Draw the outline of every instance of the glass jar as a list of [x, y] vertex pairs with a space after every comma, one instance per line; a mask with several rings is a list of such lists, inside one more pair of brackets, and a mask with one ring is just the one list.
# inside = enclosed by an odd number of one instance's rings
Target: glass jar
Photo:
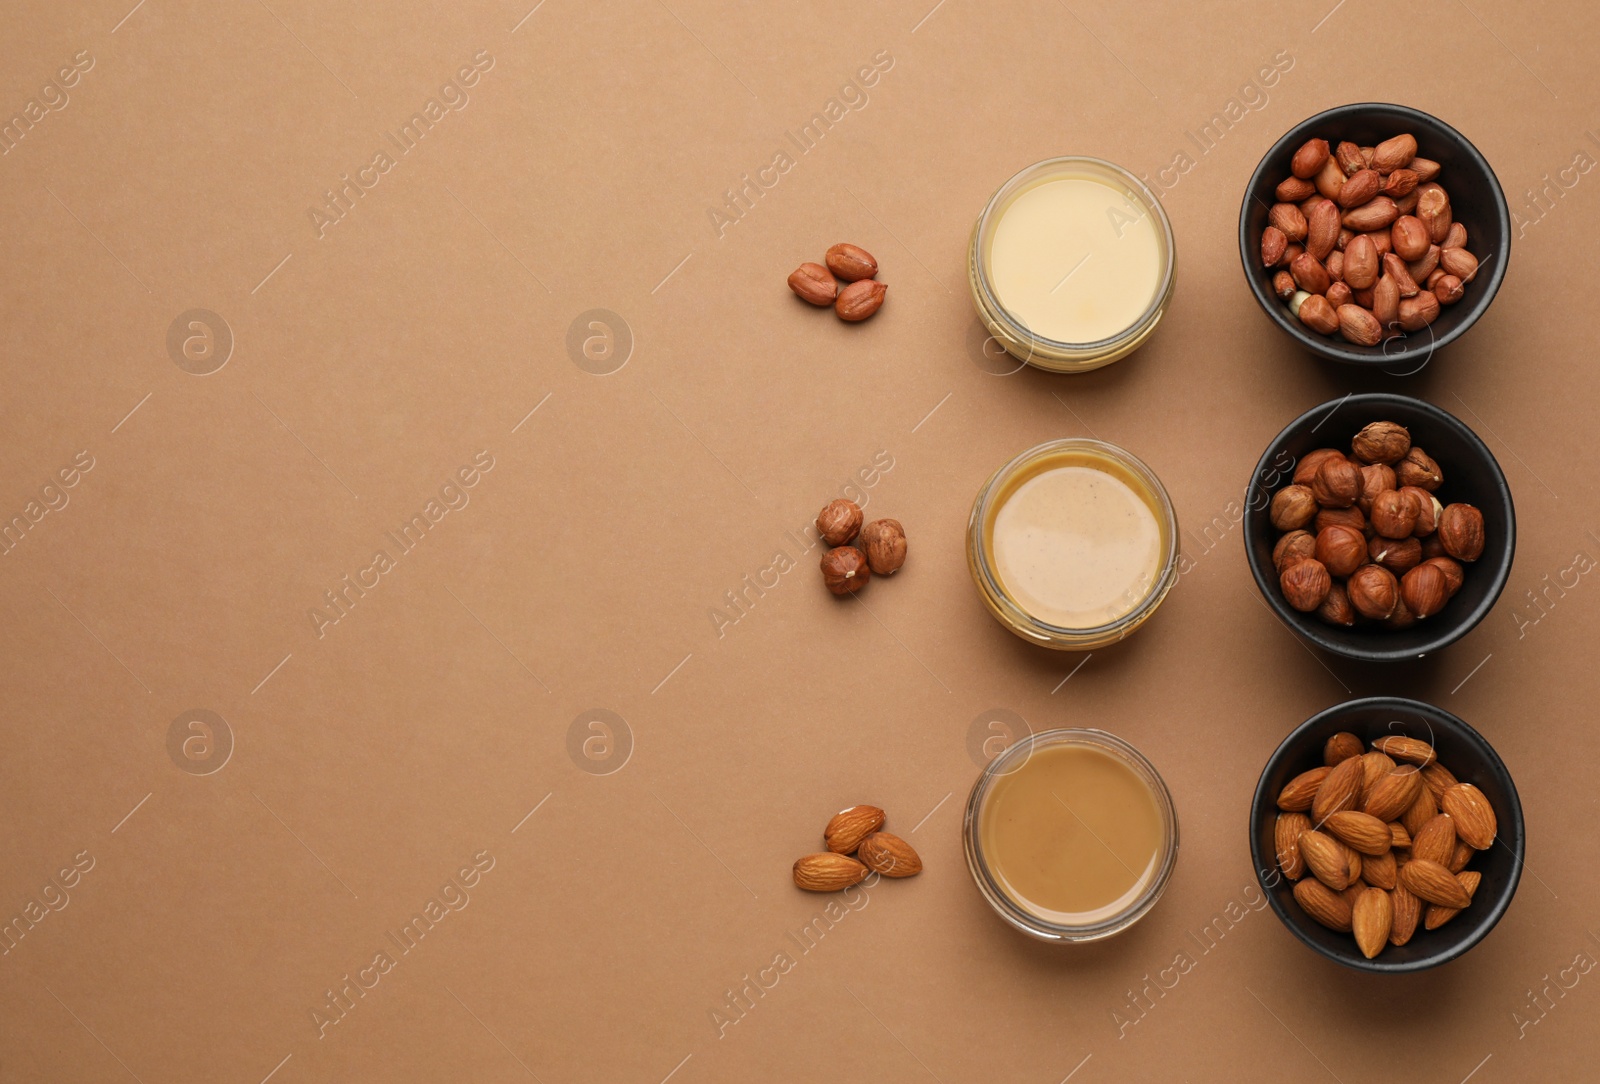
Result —
[[[1153, 907], [1162, 894], [1175, 866], [1178, 847], [1178, 823], [1171, 795], [1155, 767], [1130, 744], [1106, 732], [1092, 729], [1055, 729], [1024, 737], [990, 761], [975, 783], [968, 800], [963, 823], [964, 847], [969, 870], [981, 894], [1001, 918], [1014, 928], [1033, 937], [1055, 943], [1078, 943], [1106, 939], [1132, 926]], [[1146, 788], [1155, 819], [1147, 826], [1150, 857], [1144, 868], [1136, 873], [1124, 863], [1131, 876], [1130, 886], [1109, 906], [1081, 922], [1068, 922], [1022, 897], [1009, 883], [993, 845], [996, 788], [1015, 774], [1044, 763], [1044, 751], [1073, 748], [1104, 753]], [[1049, 792], [1061, 799], [1070, 811], [1071, 794], [1059, 796], [1053, 783]], [[1095, 831], [1086, 822], [1079, 821], [1089, 833]], [[1093, 840], [1105, 845], [1098, 832]], [[1063, 853], [1063, 866], [1070, 862]]]
[[[1158, 324], [1173, 295], [1175, 255], [1172, 227], [1158, 198], [1142, 181], [1120, 166], [1092, 157], [1073, 157], [1046, 159], [1019, 172], [997, 189], [974, 224], [969, 247], [969, 284], [977, 314], [993, 338], [1021, 362], [1053, 372], [1084, 372], [1118, 361], [1142, 345]], [[1094, 293], [1081, 304], [1098, 307], [1098, 315], [1083, 325], [1093, 340], [1075, 341], [1071, 316], [1053, 321], [1048, 329], [1035, 314], [1033, 329], [1017, 310], [1024, 303], [1067, 303], [1073, 291], [1060, 292], [1081, 268], [1087, 274], [1072, 289]], [[1023, 196], [1037, 203], [1040, 188], [1055, 181], [1094, 182], [1097, 187], [1070, 186], [1080, 200], [1103, 189], [1105, 227], [1101, 227], [1098, 207], [1057, 200], [1046, 206], [1018, 205]], [[997, 268], [994, 243], [1009, 212], [1019, 215], [1014, 228], [1024, 234], [1025, 257], [1009, 256], [1009, 240]], [[1032, 279], [1039, 289], [1029, 292], [1019, 285]], [[1053, 232], [1063, 232], [1063, 244], [1055, 245]], [[1065, 271], [1051, 289], [1044, 285]], [[1012, 307], [1006, 306], [1007, 289], [1012, 293]], [[1021, 258], [1024, 266], [1007, 268]]]
[[[1113, 444], [1086, 438], [1064, 438], [1032, 447], [997, 470], [977, 493], [969, 518], [967, 550], [970, 573], [983, 601], [1002, 624], [1027, 641], [1056, 650], [1093, 650], [1122, 640], [1144, 624], [1178, 580], [1178, 527], [1172, 502], [1156, 475], [1139, 459]], [[1001, 574], [995, 546], [995, 523], [1002, 507], [1030, 480], [1059, 466], [1091, 467], [1122, 483], [1151, 512], [1158, 537], [1153, 560], [1121, 589], [1116, 605], [1105, 611], [1107, 619], [1079, 627], [1053, 622], [1037, 613], [1045, 608], [1020, 600]]]

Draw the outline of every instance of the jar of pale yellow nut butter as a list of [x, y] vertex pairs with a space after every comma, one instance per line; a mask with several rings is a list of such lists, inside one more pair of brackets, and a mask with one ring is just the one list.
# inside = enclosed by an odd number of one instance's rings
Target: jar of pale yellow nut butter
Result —
[[1117, 361], [1142, 345], [1154, 331], [1171, 299], [1174, 280], [1174, 243], [1171, 225], [1158, 198], [1143, 182], [1123, 168], [1093, 157], [1061, 157], [1040, 162], [1017, 173], [997, 190], [975, 223], [969, 246], [969, 283], [976, 311], [992, 337], [1009, 353], [1026, 364], [1056, 372], [1083, 372]]
[[1115, 445], [1082, 437], [1047, 442], [1022, 453], [995, 472], [977, 494], [968, 520], [968, 568], [984, 602], [999, 621], [1022, 639], [1057, 650], [1092, 650], [1119, 641], [1140, 627], [1154, 612], [1178, 579], [1178, 528], [1174, 507], [1159, 479], [1142, 461]]

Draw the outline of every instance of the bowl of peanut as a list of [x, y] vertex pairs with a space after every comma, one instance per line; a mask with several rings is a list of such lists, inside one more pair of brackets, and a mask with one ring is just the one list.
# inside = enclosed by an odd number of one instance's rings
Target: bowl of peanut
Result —
[[1360, 103], [1329, 109], [1292, 128], [1263, 157], [1246, 188], [1239, 220], [1240, 253], [1247, 283], [1267, 317], [1303, 346], [1321, 357], [1405, 375], [1422, 369], [1437, 350], [1458, 339], [1485, 313], [1499, 288], [1510, 260], [1511, 220], [1506, 198], [1487, 160], [1459, 131], [1427, 113], [1394, 104]]

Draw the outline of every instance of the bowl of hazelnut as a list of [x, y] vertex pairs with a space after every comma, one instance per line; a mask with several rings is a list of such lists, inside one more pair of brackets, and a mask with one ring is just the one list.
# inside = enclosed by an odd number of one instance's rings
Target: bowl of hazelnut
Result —
[[1359, 971], [1394, 974], [1425, 970], [1461, 956], [1488, 935], [1507, 910], [1518, 886], [1526, 846], [1524, 817], [1513, 778], [1494, 748], [1463, 720], [1435, 706], [1404, 698], [1376, 697], [1344, 702], [1321, 712], [1297, 727], [1270, 757], [1260, 777], [1250, 811], [1250, 847], [1256, 875], [1274, 913], [1298, 940], [1324, 957]]
[[1422, 368], [1437, 350], [1458, 338], [1484, 314], [1498, 290], [1508, 266], [1512, 224], [1506, 198], [1487, 160], [1459, 131], [1427, 113], [1394, 104], [1362, 103], [1329, 109], [1292, 128], [1263, 157], [1246, 188], [1239, 220], [1239, 249], [1249, 287], [1268, 318], [1307, 349], [1323, 358], [1406, 374]]
[[1284, 623], [1314, 646], [1352, 659], [1383, 662], [1417, 658], [1461, 639], [1489, 613], [1509, 577], [1515, 546], [1515, 517], [1511, 493], [1501, 469], [1487, 446], [1459, 419], [1425, 401], [1397, 394], [1349, 395], [1313, 408], [1288, 425], [1266, 449], [1248, 485], [1244, 521], [1247, 562], [1265, 601]]

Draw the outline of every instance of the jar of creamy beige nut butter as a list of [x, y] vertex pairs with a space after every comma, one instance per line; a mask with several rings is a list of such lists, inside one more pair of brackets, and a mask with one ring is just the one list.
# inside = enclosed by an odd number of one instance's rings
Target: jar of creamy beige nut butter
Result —
[[1091, 157], [1059, 157], [1031, 165], [1005, 182], [988, 202], [974, 226], [969, 247], [969, 283], [977, 313], [992, 337], [1017, 359], [1039, 368], [1059, 372], [1083, 372], [1117, 361], [1144, 343], [1161, 319], [1173, 291], [1174, 243], [1170, 223], [1158, 198], [1137, 177], [1117, 165]]
[[967, 547], [970, 573], [985, 604], [1004, 626], [1028, 641], [1059, 650], [1092, 650], [1124, 639], [1148, 619], [1178, 579], [1178, 529], [1173, 505], [1160, 481], [1142, 461], [1115, 445], [1085, 438], [1068, 438], [1037, 445], [1000, 467], [977, 493], [969, 518]]

